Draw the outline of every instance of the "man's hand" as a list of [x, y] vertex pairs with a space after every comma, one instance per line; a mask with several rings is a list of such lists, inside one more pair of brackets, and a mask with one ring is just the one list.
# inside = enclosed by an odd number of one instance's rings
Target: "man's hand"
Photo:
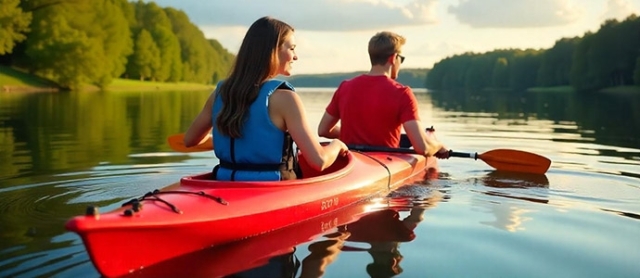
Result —
[[[440, 159], [448, 159], [450, 156], [450, 152], [443, 144], [440, 149], [436, 152], [434, 156]], [[432, 127], [426, 129], [426, 134], [428, 138], [433, 140], [434, 141], [439, 142], [436, 137], [435, 134], [435, 129]]]
[[435, 155], [437, 158], [442, 159], [448, 159], [450, 156], [450, 151], [443, 146]]

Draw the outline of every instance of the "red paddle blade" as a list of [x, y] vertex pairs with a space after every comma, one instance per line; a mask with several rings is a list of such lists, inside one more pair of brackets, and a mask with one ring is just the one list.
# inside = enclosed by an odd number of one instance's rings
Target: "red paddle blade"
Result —
[[489, 165], [500, 171], [521, 172], [525, 173], [544, 174], [549, 169], [551, 162], [548, 158], [532, 153], [517, 150], [501, 149], [495, 149], [479, 155], [478, 157]]
[[167, 140], [170, 146], [174, 151], [181, 152], [196, 152], [209, 151], [213, 150], [213, 144], [211, 138], [203, 143], [192, 147], [186, 147], [184, 144], [184, 134], [175, 134], [169, 136]]

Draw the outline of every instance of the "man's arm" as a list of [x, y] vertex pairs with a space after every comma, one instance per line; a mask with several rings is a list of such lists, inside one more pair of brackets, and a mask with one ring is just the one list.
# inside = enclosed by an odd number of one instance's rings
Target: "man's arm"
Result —
[[411, 120], [403, 123], [403, 127], [416, 152], [417, 153], [422, 154], [426, 156], [433, 156], [437, 153], [444, 153], [448, 151], [435, 137], [430, 134], [425, 133], [421, 123], [419, 120]]
[[339, 119], [329, 114], [329, 113], [325, 112], [319, 124], [318, 129], [318, 134], [319, 136], [331, 139], [335, 139], [339, 138], [340, 134], [340, 126], [338, 122]]

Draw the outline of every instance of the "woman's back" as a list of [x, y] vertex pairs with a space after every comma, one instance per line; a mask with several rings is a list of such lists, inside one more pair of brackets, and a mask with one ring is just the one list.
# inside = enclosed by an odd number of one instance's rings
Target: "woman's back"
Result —
[[[285, 81], [272, 79], [262, 84], [256, 100], [249, 106], [241, 132], [242, 136], [235, 138], [222, 134], [216, 126], [213, 127], [213, 138], [215, 147], [215, 153], [221, 163], [216, 174], [217, 180], [240, 180], [244, 181], [263, 180], [280, 180], [282, 176], [281, 170], [287, 170], [283, 163], [292, 158], [292, 141], [288, 135], [274, 124], [269, 114], [269, 97], [278, 89], [294, 90], [293, 86]], [[216, 123], [216, 117], [224, 104], [221, 98], [218, 94], [214, 100], [212, 115], [214, 115], [212, 121]]]

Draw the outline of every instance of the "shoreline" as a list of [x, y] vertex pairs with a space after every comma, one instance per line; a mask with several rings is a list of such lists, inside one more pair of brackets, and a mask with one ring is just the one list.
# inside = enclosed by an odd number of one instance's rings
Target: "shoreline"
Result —
[[[168, 91], [196, 91], [213, 90], [216, 84], [206, 84], [183, 82], [176, 82], [174, 83], [166, 82], [144, 81], [129, 79], [115, 78], [106, 88], [102, 89], [94, 85], [84, 84], [78, 92], [113, 92]], [[59, 87], [54, 82], [28, 73], [18, 69], [6, 66], [0, 66], [0, 93], [51, 93], [66, 92], [71, 91]]]
[[46, 87], [30, 86], [8, 85], [2, 85], [1, 90], [1, 92], [6, 93], [28, 93], [49, 92], [59, 92], [60, 90], [59, 88], [53, 87]]

